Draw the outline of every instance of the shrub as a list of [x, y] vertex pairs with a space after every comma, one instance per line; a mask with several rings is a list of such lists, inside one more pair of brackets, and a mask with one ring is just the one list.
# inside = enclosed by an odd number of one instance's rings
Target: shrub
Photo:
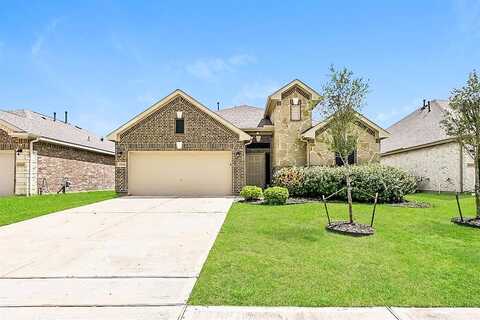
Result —
[[271, 188], [267, 188], [264, 192], [264, 199], [267, 204], [271, 204], [280, 205], [285, 204], [289, 196], [289, 192], [287, 188], [281, 187], [269, 187]]
[[[352, 180], [352, 195], [354, 200], [360, 202], [369, 202], [373, 200], [372, 196], [377, 192], [379, 193], [379, 201], [384, 202], [400, 202], [406, 194], [412, 193], [416, 191], [416, 181], [415, 177], [400, 169], [392, 167], [376, 164], [351, 167], [352, 172], [351, 176]], [[276, 172], [274, 176], [274, 185], [279, 186], [286, 187], [292, 195], [306, 197], [320, 197], [323, 195], [327, 196], [346, 186], [345, 175], [346, 167], [317, 167], [297, 168], [293, 167], [291, 168], [283, 168]], [[342, 200], [346, 200], [346, 192], [340, 192], [334, 199]]]
[[263, 197], [263, 193], [261, 188], [256, 186], [244, 186], [241, 191], [240, 194], [241, 198], [242, 197], [247, 201], [258, 200]]

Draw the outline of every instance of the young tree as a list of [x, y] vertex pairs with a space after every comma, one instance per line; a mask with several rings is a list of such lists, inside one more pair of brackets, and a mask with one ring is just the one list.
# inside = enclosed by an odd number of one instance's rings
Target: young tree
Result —
[[476, 216], [480, 220], [480, 128], [480, 81], [475, 69], [469, 76], [466, 85], [458, 89], [453, 90], [449, 99], [449, 109], [444, 113], [444, 117], [441, 123], [447, 134], [448, 135], [456, 138], [461, 145], [473, 151], [474, 162], [475, 166], [475, 184]]
[[349, 212], [349, 222], [353, 223], [352, 197], [351, 176], [349, 157], [357, 148], [359, 136], [359, 129], [356, 123], [358, 121], [357, 116], [365, 102], [365, 99], [369, 88], [368, 81], [361, 78], [354, 78], [353, 72], [345, 68], [337, 70], [331, 65], [330, 70], [329, 81], [323, 86], [321, 94], [322, 98], [318, 105], [325, 119], [328, 119], [327, 132], [325, 141], [330, 150], [336, 154], [341, 160], [343, 164], [347, 168], [346, 173], [347, 196]]

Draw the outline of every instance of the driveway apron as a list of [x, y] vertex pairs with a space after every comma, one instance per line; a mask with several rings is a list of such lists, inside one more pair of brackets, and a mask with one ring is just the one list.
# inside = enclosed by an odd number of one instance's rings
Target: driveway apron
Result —
[[233, 199], [225, 198], [157, 198], [123, 197], [40, 217], [0, 228], [0, 319], [84, 319], [87, 313], [89, 319], [179, 319], [191, 291], [231, 205]]

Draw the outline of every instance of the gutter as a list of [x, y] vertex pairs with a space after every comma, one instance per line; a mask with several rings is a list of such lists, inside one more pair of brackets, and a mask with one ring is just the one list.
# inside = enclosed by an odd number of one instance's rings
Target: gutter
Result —
[[462, 194], [464, 191], [464, 153], [464, 149], [461, 143], [459, 143], [459, 152], [460, 150], [459, 165], [459, 190]]
[[73, 148], [85, 150], [110, 155], [115, 155], [115, 151], [108, 151], [95, 148], [91, 147], [84, 146], [72, 143], [70, 143], [53, 139], [41, 137], [40, 136], [39, 140], [45, 142], [71, 147]]
[[405, 147], [399, 148], [381, 153], [380, 154], [381, 157], [409, 151], [411, 151], [428, 147], [444, 144], [457, 141], [457, 139], [453, 138], [449, 138], [447, 139], [441, 140], [429, 143], [413, 146], [409, 147]]

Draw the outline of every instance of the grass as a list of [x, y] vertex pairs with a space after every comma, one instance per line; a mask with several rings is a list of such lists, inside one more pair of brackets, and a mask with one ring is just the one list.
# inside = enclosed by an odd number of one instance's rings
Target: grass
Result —
[[85, 205], [109, 199], [116, 197], [116, 193], [112, 191], [98, 191], [94, 192], [88, 192], [47, 195], [27, 197], [0, 197], [0, 226], [6, 225], [36, 217], [54, 212]]
[[[325, 231], [326, 219], [322, 204], [305, 204], [282, 206], [267, 206], [238, 203], [233, 205], [198, 280], [188, 303], [195, 305], [282, 306], [459, 306], [471, 307], [480, 305], [480, 230], [451, 224], [450, 218], [458, 214], [454, 195], [414, 194], [408, 199], [432, 203], [432, 208], [406, 208], [383, 205], [378, 206], [375, 224], [376, 234], [372, 237], [354, 238]], [[356, 220], [368, 224], [370, 217], [371, 205], [355, 204]], [[346, 219], [346, 205], [337, 203], [330, 205], [330, 213], [336, 219]], [[463, 214], [474, 212], [474, 200], [470, 197], [462, 197]]]

